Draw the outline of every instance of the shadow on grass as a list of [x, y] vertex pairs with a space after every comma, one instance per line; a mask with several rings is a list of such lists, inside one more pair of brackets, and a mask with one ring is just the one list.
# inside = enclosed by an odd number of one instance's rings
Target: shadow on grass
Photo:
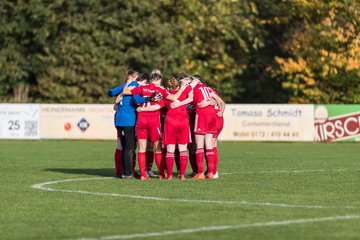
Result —
[[44, 171], [56, 172], [72, 174], [81, 174], [97, 176], [113, 177], [114, 175], [114, 169], [110, 168], [92, 169], [80, 169], [62, 168], [48, 168], [43, 170]]

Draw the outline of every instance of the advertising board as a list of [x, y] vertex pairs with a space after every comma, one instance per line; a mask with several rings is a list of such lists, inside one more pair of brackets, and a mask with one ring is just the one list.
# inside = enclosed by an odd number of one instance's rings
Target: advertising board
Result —
[[0, 139], [39, 139], [40, 137], [39, 133], [40, 119], [40, 108], [38, 104], [0, 104]]
[[113, 104], [41, 104], [41, 126], [40, 130], [41, 138], [46, 139], [98, 139], [96, 140], [116, 139], [116, 131], [114, 127], [114, 115]]
[[283, 104], [227, 104], [224, 114], [224, 129], [220, 136], [219, 140], [242, 141], [314, 141], [314, 112], [313, 105]]
[[315, 141], [325, 141], [329, 142], [338, 141], [360, 141], [360, 105], [356, 104], [331, 104], [327, 105], [315, 105], [315, 110], [314, 114], [315, 120]]

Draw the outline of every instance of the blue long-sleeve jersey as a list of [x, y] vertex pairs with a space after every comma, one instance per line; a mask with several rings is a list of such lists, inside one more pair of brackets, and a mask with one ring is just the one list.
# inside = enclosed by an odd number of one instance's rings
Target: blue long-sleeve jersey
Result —
[[[136, 109], [137, 105], [145, 102], [145, 98], [144, 98], [139, 95], [132, 96], [130, 95], [124, 95], [122, 98], [121, 102], [119, 104], [117, 112], [115, 113], [115, 117], [114, 122], [115, 126], [125, 126], [123, 127], [131, 126], [135, 126], [136, 122]], [[108, 94], [110, 95], [108, 96], [115, 96], [122, 93], [126, 83], [124, 83], [119, 86], [109, 90]], [[139, 84], [135, 81], [134, 81], [129, 84], [129, 86], [139, 86]]]

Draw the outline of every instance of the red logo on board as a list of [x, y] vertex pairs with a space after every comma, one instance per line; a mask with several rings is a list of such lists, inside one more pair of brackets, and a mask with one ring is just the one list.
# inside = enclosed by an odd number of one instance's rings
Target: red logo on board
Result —
[[64, 129], [67, 131], [71, 130], [71, 124], [67, 122], [67, 123], [64, 124]]

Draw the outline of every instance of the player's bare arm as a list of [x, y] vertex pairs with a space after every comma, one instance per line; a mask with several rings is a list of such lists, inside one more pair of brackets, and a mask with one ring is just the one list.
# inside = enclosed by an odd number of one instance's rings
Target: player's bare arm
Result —
[[174, 94], [170, 94], [165, 98], [168, 100], [172, 101], [176, 101], [180, 96], [186, 87], [186, 85], [181, 85], [180, 89]]
[[118, 104], [114, 104], [113, 106], [113, 110], [116, 111], [118, 110], [119, 106]]
[[203, 108], [207, 106], [212, 105], [212, 106], [217, 104], [216, 100], [212, 98], [210, 99], [212, 100], [204, 100], [198, 104], [198, 107]]
[[123, 95], [122, 93], [118, 95], [117, 96], [115, 100], [115, 104], [118, 104], [122, 101]]
[[127, 78], [126, 82], [126, 86], [125, 84], [122, 94], [125, 95], [134, 95], [130, 91], [136, 87], [134, 86], [129, 87], [129, 84], [134, 81], [138, 78], [139, 74], [137, 72]]
[[220, 109], [220, 111], [216, 114], [220, 117], [224, 115], [223, 114], [225, 110], [225, 103], [219, 96], [212, 92], [210, 96], [215, 100], [218, 105]]
[[160, 105], [156, 104], [154, 105], [149, 106], [145, 107], [139, 107], [137, 108], [137, 112], [147, 112], [156, 111], [160, 109], [161, 107]]
[[187, 104], [193, 102], [193, 91], [191, 91], [190, 93], [189, 91], [188, 97], [182, 101], [175, 101], [170, 104], [170, 108], [176, 108]]
[[128, 85], [132, 82], [130, 81], [128, 81], [125, 86], [122, 93], [124, 95], [133, 95], [131, 92], [131, 90], [135, 88], [134, 86], [129, 87]]

